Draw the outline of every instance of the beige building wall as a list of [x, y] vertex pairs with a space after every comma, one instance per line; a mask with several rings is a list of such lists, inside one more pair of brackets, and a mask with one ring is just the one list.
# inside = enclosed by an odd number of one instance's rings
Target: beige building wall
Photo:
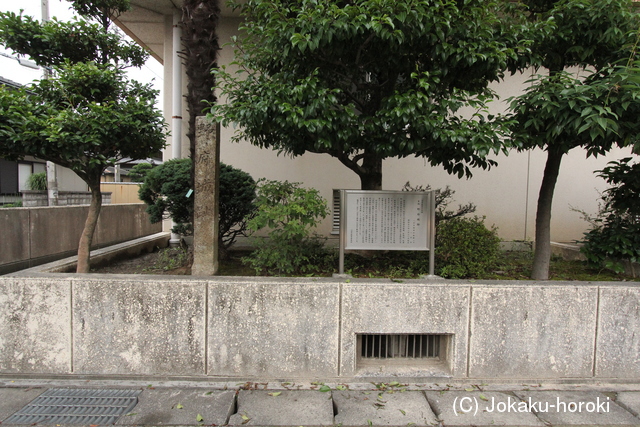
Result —
[[138, 196], [138, 192], [140, 187], [140, 183], [122, 182], [101, 182], [101, 192], [111, 192], [111, 204], [139, 204], [143, 203]]

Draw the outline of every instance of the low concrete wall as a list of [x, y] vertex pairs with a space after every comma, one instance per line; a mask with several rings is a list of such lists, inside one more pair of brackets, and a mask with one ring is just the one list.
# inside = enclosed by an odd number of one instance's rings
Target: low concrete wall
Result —
[[[0, 241], [0, 275], [70, 256], [76, 253], [80, 236], [86, 219], [88, 206], [64, 206], [62, 207], [16, 208], [0, 210], [0, 229], [3, 233], [3, 237]], [[162, 231], [161, 224], [151, 224], [145, 211], [145, 205], [107, 205], [103, 206], [95, 233], [93, 249], [157, 233]]]
[[[530, 380], [639, 382], [640, 378], [640, 310], [640, 287], [627, 283], [580, 283], [490, 282], [484, 283], [369, 280], [232, 278], [228, 277], [201, 279], [181, 277], [41, 274], [34, 277], [0, 276], [0, 374], [19, 374], [79, 376], [104, 376], [108, 375], [289, 380], [303, 379], [378, 380], [391, 377], [417, 381], [458, 380]], [[432, 364], [378, 362], [380, 367], [358, 366], [357, 334], [395, 334], [445, 334], [448, 340], [445, 360]]]
[[[91, 204], [91, 192], [83, 191], [60, 191], [58, 194], [58, 206], [87, 205]], [[22, 201], [23, 207], [41, 207], [48, 206], [49, 203], [47, 191], [40, 191], [26, 190], [21, 192], [22, 194]], [[109, 192], [102, 192], [102, 201], [103, 205], [110, 204], [112, 203], [112, 194]]]

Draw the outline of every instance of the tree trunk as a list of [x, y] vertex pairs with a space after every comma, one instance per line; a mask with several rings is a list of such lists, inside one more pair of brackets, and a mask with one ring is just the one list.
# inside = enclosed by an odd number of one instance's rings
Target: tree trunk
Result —
[[361, 170], [358, 174], [361, 181], [361, 190], [382, 190], [382, 159], [377, 157], [377, 156], [365, 154]]
[[88, 213], [83, 231], [79, 242], [77, 259], [78, 257], [76, 273], [90, 273], [90, 250], [94, 234], [102, 204], [102, 197], [100, 189], [100, 185], [99, 180], [91, 183], [90, 188], [92, 195]]
[[560, 166], [563, 153], [549, 148], [547, 152], [548, 156], [538, 199], [536, 218], [535, 243], [535, 250], [531, 278], [535, 280], [548, 280], [549, 276], [549, 268], [551, 253], [550, 229], [552, 202], [555, 187], [559, 173]]

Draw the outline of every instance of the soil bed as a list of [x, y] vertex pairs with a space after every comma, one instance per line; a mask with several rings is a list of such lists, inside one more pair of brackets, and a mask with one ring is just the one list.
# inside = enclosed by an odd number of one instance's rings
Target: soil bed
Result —
[[[185, 266], [187, 258], [184, 250], [177, 248], [168, 248], [149, 253], [143, 254], [138, 257], [117, 261], [109, 265], [91, 270], [95, 273], [108, 274], [189, 274], [188, 268]], [[349, 272], [355, 277], [384, 278], [411, 278], [418, 277], [415, 273], [401, 266], [398, 259], [394, 253], [388, 253], [367, 258], [352, 256], [348, 264], [352, 266]], [[564, 260], [558, 257], [553, 257], [551, 261], [550, 274], [550, 280], [573, 281], [640, 281], [640, 278], [633, 279], [606, 269], [596, 269], [588, 266], [585, 262]], [[479, 280], [529, 280], [533, 257], [531, 252], [504, 252], [495, 267], [489, 272], [480, 277], [472, 278]], [[220, 261], [220, 276], [255, 276], [257, 272], [242, 263], [241, 258], [247, 255], [248, 251], [231, 251], [228, 259]], [[317, 276], [330, 276], [334, 271], [325, 271]]]

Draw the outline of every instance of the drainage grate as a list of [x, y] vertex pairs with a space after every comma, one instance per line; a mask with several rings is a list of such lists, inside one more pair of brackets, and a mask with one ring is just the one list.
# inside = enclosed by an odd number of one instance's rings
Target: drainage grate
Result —
[[394, 334], [378, 334], [374, 335], [360, 335], [360, 346], [361, 350], [360, 355], [364, 358], [410, 358], [414, 359], [431, 358], [438, 358], [440, 355], [440, 341], [443, 335]]
[[3, 422], [3, 424], [84, 424], [105, 425], [115, 423], [119, 417], [129, 412], [135, 407], [140, 390], [104, 389], [49, 389], [29, 404]]

